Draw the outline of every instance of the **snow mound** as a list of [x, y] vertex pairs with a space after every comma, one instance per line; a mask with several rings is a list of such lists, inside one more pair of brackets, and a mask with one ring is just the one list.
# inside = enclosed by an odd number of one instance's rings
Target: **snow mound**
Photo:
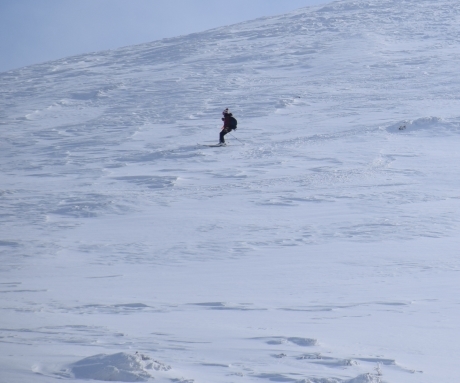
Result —
[[344, 380], [336, 378], [308, 378], [301, 381], [301, 382], [308, 383], [382, 383], [382, 381], [379, 376], [367, 373], [358, 376], [349, 380]]
[[381, 383], [381, 380], [379, 376], [374, 375], [367, 373], [357, 376], [357, 377], [350, 380], [347, 380], [346, 383]]
[[300, 346], [314, 346], [318, 344], [317, 340], [316, 339], [304, 338], [295, 337], [291, 337], [287, 339], [290, 342]]
[[161, 371], [167, 371], [172, 368], [147, 356], [137, 352], [133, 355], [122, 352], [110, 355], [104, 354], [100, 354], [85, 358], [69, 366], [71, 375], [77, 379], [89, 379], [105, 381], [137, 382], [142, 381], [146, 381], [153, 377], [151, 374], [152, 370]]
[[387, 127], [386, 130], [390, 132], [394, 132], [413, 131], [425, 129], [430, 129], [445, 128], [450, 126], [441, 118], [437, 117], [426, 117], [413, 120], [405, 120]]
[[308, 338], [294, 337], [272, 337], [268, 339], [266, 343], [272, 345], [279, 345], [289, 343], [297, 344], [296, 345], [305, 347], [312, 346], [316, 346], [319, 342], [315, 339]]

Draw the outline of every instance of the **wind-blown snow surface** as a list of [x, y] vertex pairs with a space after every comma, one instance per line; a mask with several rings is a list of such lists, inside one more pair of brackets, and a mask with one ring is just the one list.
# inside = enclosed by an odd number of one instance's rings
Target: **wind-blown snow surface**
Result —
[[[88, 379], [199, 382], [456, 382], [460, 373], [459, 271], [460, 143], [460, 6], [458, 0], [343, 1], [201, 33], [127, 48], [74, 57], [0, 74], [1, 110], [1, 184], [0, 381], [9, 383]], [[217, 142], [221, 110], [229, 106], [240, 123], [227, 148], [206, 148], [196, 143]]]

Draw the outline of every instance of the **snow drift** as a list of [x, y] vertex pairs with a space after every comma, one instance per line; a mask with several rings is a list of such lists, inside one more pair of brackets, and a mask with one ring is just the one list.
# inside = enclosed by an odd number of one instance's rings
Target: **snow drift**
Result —
[[122, 352], [110, 355], [100, 354], [85, 358], [70, 365], [69, 369], [72, 376], [78, 379], [88, 379], [106, 381], [136, 382], [141, 381], [147, 381], [153, 377], [152, 371], [167, 371], [172, 368], [160, 362], [156, 361], [145, 355], [138, 353], [133, 355]]

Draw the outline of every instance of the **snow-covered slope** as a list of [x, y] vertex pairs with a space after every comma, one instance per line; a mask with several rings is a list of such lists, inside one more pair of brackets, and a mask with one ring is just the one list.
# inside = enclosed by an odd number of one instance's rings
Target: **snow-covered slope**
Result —
[[[460, 112], [460, 3], [452, 0], [347, 0], [205, 32], [116, 50], [73, 57], [0, 74], [0, 252], [0, 382], [51, 382], [59, 379], [146, 380], [185, 382], [303, 381], [316, 383], [411, 382], [454, 382], [460, 374], [457, 359], [460, 341], [459, 302]], [[228, 106], [240, 122], [225, 148], [206, 148], [196, 143], [218, 142], [221, 112]]]

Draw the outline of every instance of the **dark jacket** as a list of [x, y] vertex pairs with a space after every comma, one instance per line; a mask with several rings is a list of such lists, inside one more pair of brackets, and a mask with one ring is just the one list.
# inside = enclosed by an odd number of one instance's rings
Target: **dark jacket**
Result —
[[228, 131], [232, 130], [232, 125], [231, 120], [232, 114], [230, 113], [225, 115], [224, 114], [223, 123], [224, 121], [223, 128], [226, 129]]

